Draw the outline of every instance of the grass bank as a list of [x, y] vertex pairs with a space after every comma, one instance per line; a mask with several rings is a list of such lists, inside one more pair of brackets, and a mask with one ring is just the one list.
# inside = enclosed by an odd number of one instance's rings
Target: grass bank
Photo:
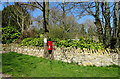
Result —
[[117, 77], [118, 75], [118, 67], [99, 67], [81, 66], [74, 64], [65, 63], [60, 61], [52, 60], [51, 61], [47, 59], [35, 57], [36, 56], [32, 56], [20, 54], [13, 52], [8, 52], [10, 53], [6, 53], [2, 54], [2, 66], [3, 64], [2, 69], [3, 73], [13, 75], [11, 76], [18, 77]]

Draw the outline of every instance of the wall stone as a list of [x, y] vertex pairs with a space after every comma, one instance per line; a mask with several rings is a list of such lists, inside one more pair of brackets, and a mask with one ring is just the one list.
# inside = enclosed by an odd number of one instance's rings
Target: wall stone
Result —
[[[72, 63], [76, 63], [76, 64], [85, 66], [89, 65], [102, 66], [108, 66], [113, 64], [118, 65], [120, 66], [120, 63], [118, 63], [118, 57], [119, 59], [118, 55], [120, 55], [117, 53], [120, 53], [120, 50], [119, 49], [113, 50], [108, 49], [104, 50], [94, 50], [90, 49], [92, 50], [88, 49], [90, 50], [86, 49], [81, 49], [77, 48], [79, 49], [71, 48], [57, 48], [55, 47], [53, 51], [54, 55], [54, 59], [57, 60], [59, 60], [65, 62]], [[4, 47], [2, 47], [4, 51], [13, 51], [19, 53], [30, 55], [39, 57], [43, 57], [44, 51], [45, 50], [41, 47], [27, 46], [20, 46], [16, 44], [12, 44], [8, 45], [1, 45]]]

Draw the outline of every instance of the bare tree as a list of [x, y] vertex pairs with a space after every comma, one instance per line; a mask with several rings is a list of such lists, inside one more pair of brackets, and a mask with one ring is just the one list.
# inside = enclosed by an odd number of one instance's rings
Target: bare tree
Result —
[[27, 9], [23, 7], [17, 3], [14, 4], [16, 5], [8, 5], [7, 8], [6, 6], [2, 12], [3, 14], [2, 20], [4, 21], [2, 23], [3, 27], [10, 26], [8, 25], [13, 26], [15, 27], [15, 28], [19, 30], [23, 33], [24, 30], [30, 27], [31, 22], [31, 18], [29, 13], [28, 13]]
[[[16, 20], [17, 24], [19, 25], [20, 28], [21, 28], [21, 31], [23, 33], [24, 31], [30, 27], [30, 21], [28, 23], [26, 22], [27, 19], [30, 20], [30, 19], [27, 18], [29, 17], [29, 14], [25, 14], [23, 11], [19, 6], [17, 6], [17, 3], [16, 6], [14, 7], [16, 9], [13, 11], [14, 13], [12, 15], [14, 18], [17, 18], [13, 20]], [[17, 19], [17, 20], [16, 19]]]
[[114, 14], [113, 18], [114, 26], [113, 32], [113, 36], [116, 41], [115, 44], [116, 42], [115, 47], [118, 48], [119, 46], [119, 15], [118, 10], [119, 12], [118, 8], [119, 10], [118, 6], [119, 8], [119, 4], [120, 3], [116, 2], [114, 4]]
[[47, 49], [47, 44], [46, 40], [48, 40], [48, 32], [49, 32], [47, 28], [48, 28], [49, 22], [49, 0], [44, 0], [43, 3], [38, 2], [36, 1], [37, 2], [27, 3], [21, 3], [22, 5], [26, 5], [32, 7], [40, 9], [43, 13], [43, 19], [44, 21], [43, 20], [44, 34], [44, 57], [49, 57], [49, 55]]
[[73, 4], [69, 2], [65, 2], [65, 0], [63, 0], [63, 2], [58, 4], [61, 8], [62, 15], [61, 22], [61, 26], [62, 24], [61, 29], [62, 27], [65, 31], [66, 33], [69, 29], [67, 27], [66, 21], [67, 17], [66, 17], [68, 13], [71, 13], [72, 14], [71, 10], [75, 7], [74, 6]]
[[[43, 2], [43, 8], [44, 6], [43, 11], [44, 23], [43, 22], [44, 26], [44, 40], [48, 39], [48, 32], [49, 32], [47, 28], [48, 27], [49, 19], [49, 4], [48, 0], [45, 0], [45, 2]], [[49, 57], [50, 56], [47, 50], [47, 42], [44, 41], [44, 57]]]
[[[90, 15], [94, 17], [95, 18], [95, 22], [97, 29], [98, 36], [100, 41], [103, 42], [103, 43], [105, 47], [106, 48], [111, 47], [112, 36], [112, 32], [114, 37], [119, 37], [119, 32], [118, 34], [119, 30], [118, 32], [119, 26], [118, 27], [119, 22], [119, 18], [118, 20], [119, 15], [118, 11], [119, 11], [118, 7], [118, 3], [114, 2], [113, 3], [107, 2], [90, 2], [86, 3], [82, 2], [84, 3], [74, 3], [78, 9], [81, 9], [82, 7], [83, 11], [82, 10], [83, 14], [80, 14], [84, 16], [86, 15], [84, 14], [89, 15]], [[112, 19], [114, 18], [113, 23], [114, 21], [114, 30], [112, 30]], [[113, 11], [113, 7], [114, 5], [114, 9]], [[119, 44], [117, 43], [116, 43], [117, 45]], [[118, 38], [117, 41], [118, 43]], [[114, 13], [114, 17], [113, 15]]]

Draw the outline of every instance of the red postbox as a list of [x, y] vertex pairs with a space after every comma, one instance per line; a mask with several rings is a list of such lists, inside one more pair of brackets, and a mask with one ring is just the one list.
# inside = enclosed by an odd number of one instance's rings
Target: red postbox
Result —
[[52, 41], [48, 41], [48, 51], [51, 55], [52, 51], [53, 48], [52, 47]]

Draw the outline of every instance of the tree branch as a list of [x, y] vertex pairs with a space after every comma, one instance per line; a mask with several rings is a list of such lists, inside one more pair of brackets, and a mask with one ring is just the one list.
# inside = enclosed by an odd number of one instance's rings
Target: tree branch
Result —
[[43, 6], [38, 2], [35, 2], [40, 6], [43, 10]]
[[21, 3], [21, 5], [26, 5], [34, 7], [40, 9], [42, 12], [43, 10], [43, 8], [41, 8], [35, 5], [26, 3]]

